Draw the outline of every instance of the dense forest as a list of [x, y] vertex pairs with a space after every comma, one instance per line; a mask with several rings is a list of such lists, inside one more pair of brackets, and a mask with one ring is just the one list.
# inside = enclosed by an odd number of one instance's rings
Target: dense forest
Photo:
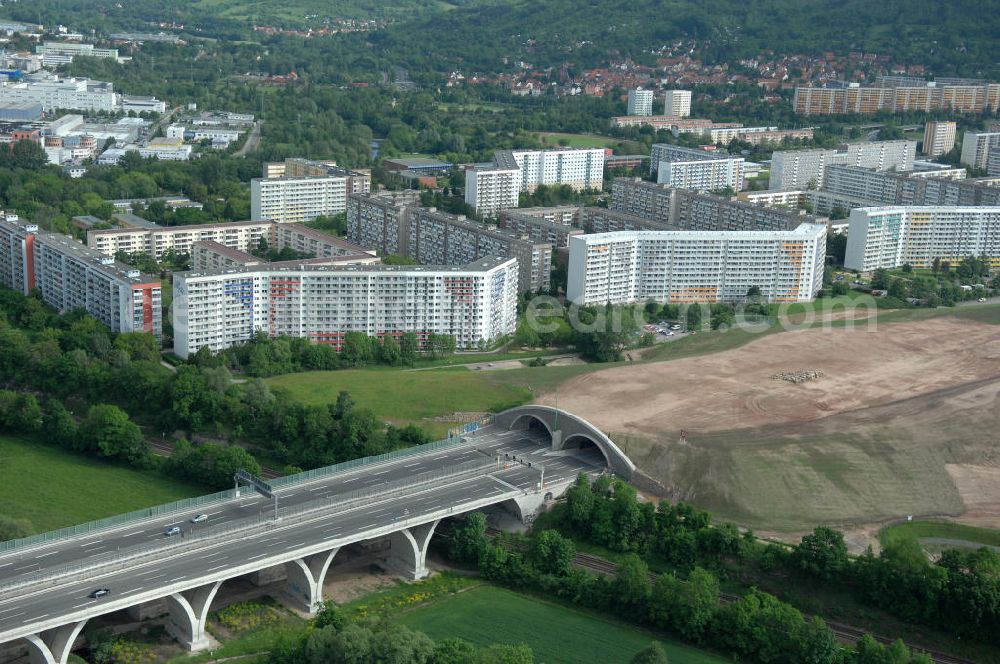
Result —
[[578, 67], [595, 66], [615, 57], [652, 61], [656, 49], [683, 38], [697, 39], [709, 64], [724, 63], [765, 52], [781, 54], [858, 50], [890, 55], [899, 62], [922, 63], [938, 75], [995, 76], [998, 70], [993, 48], [1000, 21], [995, 2], [956, 0], [948, 3], [900, 0], [875, 3], [856, 0], [834, 3], [823, 0], [720, 0], [707, 6], [691, 0], [640, 0], [625, 4], [604, 0], [501, 3], [471, 0], [460, 2], [340, 0], [332, 5], [315, 0], [255, 3], [252, 10], [233, 0], [133, 0], [118, 3], [83, 0], [34, 0], [4, 7], [7, 17], [46, 24], [78, 24], [102, 33], [123, 27], [143, 30], [162, 21], [183, 25], [187, 36], [245, 40], [257, 24], [321, 27], [325, 17], [392, 18], [388, 28], [366, 36], [355, 34], [329, 41], [354, 43], [354, 56], [374, 57], [419, 75], [458, 70], [493, 72], [509, 68], [510, 58], [523, 57], [538, 68], [569, 63]]

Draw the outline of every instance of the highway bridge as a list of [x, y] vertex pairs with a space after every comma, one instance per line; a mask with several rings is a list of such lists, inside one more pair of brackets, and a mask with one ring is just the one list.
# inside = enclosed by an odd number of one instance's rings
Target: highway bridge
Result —
[[[310, 613], [322, 600], [324, 579], [338, 552], [348, 545], [375, 540], [387, 542], [387, 565], [412, 579], [425, 577], [427, 548], [441, 519], [499, 504], [522, 520], [529, 520], [545, 502], [561, 495], [579, 473], [612, 472], [628, 480], [635, 467], [605, 435], [584, 420], [557, 408], [526, 406], [505, 411], [480, 424], [471, 424], [445, 441], [274, 480], [270, 498], [247, 487], [55, 533], [0, 544], [0, 645], [0, 662], [26, 651], [34, 664], [65, 663], [87, 620], [126, 609], [136, 619], [168, 613], [167, 630], [192, 652], [209, 647], [205, 621], [221, 585], [240, 576], [285, 580], [279, 599]], [[97, 599], [89, 594], [102, 587], [111, 592]], [[168, 536], [166, 530], [176, 527], [182, 532]]]

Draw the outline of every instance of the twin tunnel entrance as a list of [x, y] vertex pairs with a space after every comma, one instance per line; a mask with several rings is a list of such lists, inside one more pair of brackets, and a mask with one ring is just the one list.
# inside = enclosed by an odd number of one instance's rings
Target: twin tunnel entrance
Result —
[[605, 434], [585, 420], [560, 409], [544, 406], [531, 405], [508, 410], [496, 415], [496, 425], [509, 430], [523, 430], [536, 433], [546, 441], [554, 451], [569, 450], [578, 450], [584, 454], [594, 454], [603, 460], [604, 465], [626, 480], [631, 478], [636, 467], [627, 457]]

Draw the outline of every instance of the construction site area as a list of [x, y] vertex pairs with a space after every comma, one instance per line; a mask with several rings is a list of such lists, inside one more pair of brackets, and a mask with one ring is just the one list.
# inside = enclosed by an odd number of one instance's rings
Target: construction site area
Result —
[[619, 366], [577, 376], [540, 397], [539, 402], [584, 414], [615, 440], [645, 473], [661, 484], [666, 497], [690, 500], [722, 517], [761, 530], [793, 535], [822, 523], [873, 532], [880, 523], [909, 516], [948, 516], [975, 525], [1000, 528], [1000, 329], [986, 322], [942, 316], [923, 320], [771, 333], [737, 348], [708, 355]]

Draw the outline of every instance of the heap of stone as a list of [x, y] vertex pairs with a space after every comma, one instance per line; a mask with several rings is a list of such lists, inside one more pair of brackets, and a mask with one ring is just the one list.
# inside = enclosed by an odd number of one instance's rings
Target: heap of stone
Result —
[[822, 377], [823, 373], [817, 370], [804, 370], [806, 371], [788, 372], [783, 372], [771, 376], [771, 380], [782, 380], [797, 384], [803, 383], [818, 379]]

